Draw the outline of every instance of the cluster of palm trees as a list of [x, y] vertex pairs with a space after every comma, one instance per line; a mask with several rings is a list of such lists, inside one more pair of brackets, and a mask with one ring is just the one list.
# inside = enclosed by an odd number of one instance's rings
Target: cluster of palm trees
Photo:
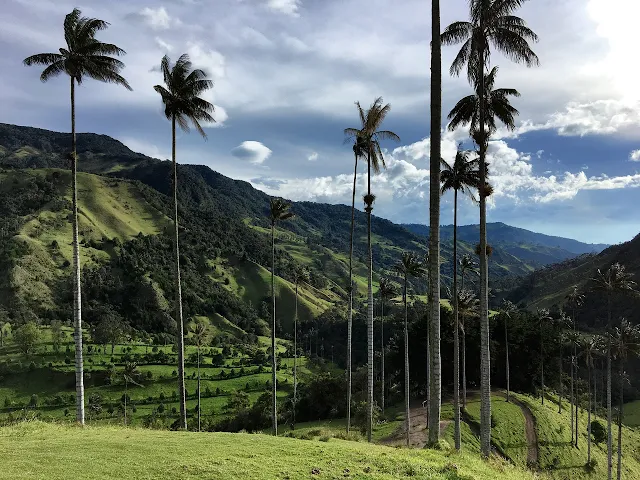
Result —
[[[469, 0], [469, 21], [454, 22], [440, 34], [440, 11], [439, 0], [432, 0], [431, 86], [430, 179], [429, 215], [430, 219], [429, 254], [429, 299], [431, 303], [429, 327], [429, 408], [429, 444], [438, 443], [441, 402], [440, 331], [440, 243], [439, 232], [441, 191], [454, 190], [456, 213], [458, 192], [470, 194], [473, 199], [476, 189], [479, 195], [480, 219], [479, 257], [480, 263], [481, 371], [481, 451], [484, 456], [490, 455], [491, 418], [488, 301], [488, 251], [486, 228], [486, 199], [493, 191], [487, 180], [488, 168], [486, 158], [490, 137], [496, 132], [498, 120], [509, 129], [515, 129], [514, 117], [519, 113], [510, 103], [509, 97], [520, 95], [515, 89], [494, 88], [498, 68], [494, 66], [489, 72], [491, 48], [495, 48], [514, 61], [531, 66], [538, 64], [538, 59], [528, 43], [537, 41], [537, 36], [515, 12], [526, 0]], [[367, 397], [369, 417], [368, 438], [371, 439], [371, 414], [373, 406], [373, 311], [371, 237], [371, 214], [375, 197], [371, 191], [371, 170], [378, 172], [385, 164], [379, 141], [386, 139], [398, 140], [398, 136], [392, 132], [378, 129], [391, 108], [378, 97], [366, 112], [356, 103], [361, 123], [360, 128], [347, 128], [344, 133], [353, 141], [355, 163], [352, 211], [355, 207], [355, 192], [358, 157], [367, 161], [367, 193], [364, 197], [368, 228], [368, 356], [368, 393]], [[451, 75], [457, 76], [465, 69], [474, 93], [465, 97], [456, 104], [448, 115], [451, 130], [468, 124], [470, 137], [476, 145], [478, 157], [470, 160], [471, 152], [459, 151], [452, 167], [441, 160], [442, 83], [441, 66], [441, 46], [463, 43], [450, 69]], [[351, 355], [351, 328], [353, 287], [351, 266], [349, 276], [348, 368], [348, 388], [347, 425], [350, 425]], [[454, 390], [459, 390], [458, 329], [457, 325], [455, 331]], [[460, 428], [459, 395], [454, 394], [456, 423], [455, 445], [460, 449]], [[458, 320], [457, 266], [456, 249], [453, 299], [454, 317]], [[353, 244], [353, 214], [351, 240]], [[441, 184], [441, 174], [446, 183]], [[458, 220], [454, 212], [454, 224]]]
[[[119, 84], [130, 90], [130, 85], [120, 73], [125, 66], [117, 57], [127, 53], [116, 45], [102, 42], [96, 38], [97, 33], [110, 25], [103, 20], [83, 17], [80, 10], [76, 8], [65, 17], [63, 27], [66, 47], [60, 48], [58, 53], [41, 53], [26, 58], [23, 64], [46, 66], [39, 77], [43, 83], [60, 74], [68, 74], [70, 81], [71, 113], [71, 133], [72, 139], [71, 152], [69, 156], [72, 182], [72, 201], [73, 263], [74, 293], [73, 297], [75, 357], [76, 397], [76, 421], [83, 425], [85, 421], [82, 343], [82, 326], [79, 243], [78, 236], [78, 208], [75, 112], [75, 86], [81, 84], [88, 77], [102, 82]], [[186, 401], [184, 383], [184, 335], [185, 329], [183, 317], [179, 259], [176, 142], [176, 123], [183, 131], [189, 131], [190, 123], [206, 139], [206, 135], [200, 122], [213, 122], [214, 106], [199, 96], [214, 85], [203, 70], [193, 68], [188, 56], [184, 54], [173, 65], [167, 56], [162, 57], [161, 64], [164, 84], [153, 87], [161, 96], [166, 117], [171, 121], [172, 135], [174, 251], [175, 259], [175, 319], [178, 330], [178, 373], [180, 397], [180, 428], [187, 428]]]

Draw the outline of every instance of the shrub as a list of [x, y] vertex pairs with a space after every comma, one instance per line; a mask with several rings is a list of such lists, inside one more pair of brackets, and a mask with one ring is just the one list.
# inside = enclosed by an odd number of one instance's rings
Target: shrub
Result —
[[607, 441], [607, 431], [604, 425], [598, 420], [591, 421], [591, 432], [594, 442], [598, 444]]
[[66, 358], [64, 360], [65, 364], [69, 365], [71, 363], [71, 359], [69, 357], [65, 357]]
[[177, 413], [177, 409], [176, 407], [172, 407], [171, 412], [171, 413], [175, 415]]
[[66, 408], [65, 407], [64, 414], [65, 417], [69, 415], [69, 410], [70, 409]]
[[165, 410], [165, 405], [162, 403], [160, 403], [157, 408], [158, 413], [163, 414]]

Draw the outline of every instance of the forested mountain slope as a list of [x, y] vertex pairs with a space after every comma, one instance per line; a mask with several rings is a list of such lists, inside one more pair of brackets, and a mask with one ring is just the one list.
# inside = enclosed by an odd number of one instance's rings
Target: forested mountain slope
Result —
[[[106, 135], [78, 134], [79, 174], [80, 232], [82, 241], [84, 306], [88, 323], [113, 314], [125, 317], [137, 330], [170, 331], [174, 328], [170, 313], [173, 296], [171, 244], [167, 229], [170, 225], [170, 163], [136, 153]], [[70, 212], [70, 186], [67, 155], [70, 135], [28, 127], [0, 124], [0, 156], [2, 200], [0, 254], [4, 308], [18, 316], [35, 315], [48, 319], [70, 319], [70, 227], [67, 219]], [[189, 315], [220, 315], [249, 333], [265, 333], [268, 309], [270, 257], [268, 211], [269, 197], [246, 182], [233, 180], [201, 165], [179, 165], [179, 192], [185, 313]], [[311, 271], [311, 283], [302, 289], [301, 320], [308, 320], [332, 307], [341, 307], [345, 300], [345, 281], [347, 274], [350, 207], [297, 201], [291, 206], [296, 218], [278, 227], [276, 269], [280, 299], [277, 320], [286, 331], [292, 320], [293, 296], [292, 273], [296, 265], [306, 265]], [[520, 244], [515, 250], [507, 241], [496, 243], [490, 266], [493, 291], [503, 290], [516, 277], [569, 253], [547, 245]], [[378, 217], [373, 220], [375, 282], [382, 275], [393, 275], [393, 267], [404, 250], [412, 249], [426, 254], [427, 237]], [[355, 278], [362, 296], [366, 289], [366, 214], [356, 211]], [[451, 281], [451, 243], [444, 242], [442, 247], [444, 283]], [[474, 256], [475, 242], [464, 226], [460, 251]], [[414, 283], [415, 293], [422, 293], [426, 284], [419, 280]]]

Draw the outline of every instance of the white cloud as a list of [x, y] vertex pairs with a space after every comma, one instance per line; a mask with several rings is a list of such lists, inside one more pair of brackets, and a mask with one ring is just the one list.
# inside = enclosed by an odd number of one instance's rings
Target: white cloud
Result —
[[133, 137], [122, 137], [118, 139], [134, 152], [141, 153], [148, 156], [153, 158], [157, 158], [162, 160], [171, 158], [170, 152], [161, 151], [156, 144], [149, 143], [144, 141]]
[[246, 160], [254, 164], [263, 164], [271, 155], [272, 151], [259, 141], [245, 141], [230, 151], [234, 157], [244, 160]]
[[629, 158], [632, 161], [640, 161], [640, 149], [639, 149], [631, 152]]
[[313, 162], [317, 160], [319, 156], [320, 155], [316, 152], [312, 152], [312, 153], [308, 155], [307, 160], [311, 162]]
[[267, 0], [267, 6], [271, 9], [280, 13], [294, 17], [299, 17], [299, 9], [301, 4], [301, 0]]
[[163, 51], [170, 52], [173, 50], [173, 46], [160, 38], [156, 36], [154, 39], [155, 42]]
[[181, 24], [180, 19], [170, 16], [166, 9], [162, 6], [156, 8], [146, 7], [139, 11], [135, 16], [142, 20], [149, 27], [154, 30], [166, 30], [174, 26], [177, 26]]

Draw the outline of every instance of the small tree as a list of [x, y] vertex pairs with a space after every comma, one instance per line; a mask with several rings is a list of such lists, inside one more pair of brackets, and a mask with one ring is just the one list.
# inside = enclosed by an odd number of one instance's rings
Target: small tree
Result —
[[29, 355], [33, 352], [41, 337], [41, 333], [39, 328], [34, 321], [30, 321], [14, 331], [14, 339], [20, 350], [24, 355]]

